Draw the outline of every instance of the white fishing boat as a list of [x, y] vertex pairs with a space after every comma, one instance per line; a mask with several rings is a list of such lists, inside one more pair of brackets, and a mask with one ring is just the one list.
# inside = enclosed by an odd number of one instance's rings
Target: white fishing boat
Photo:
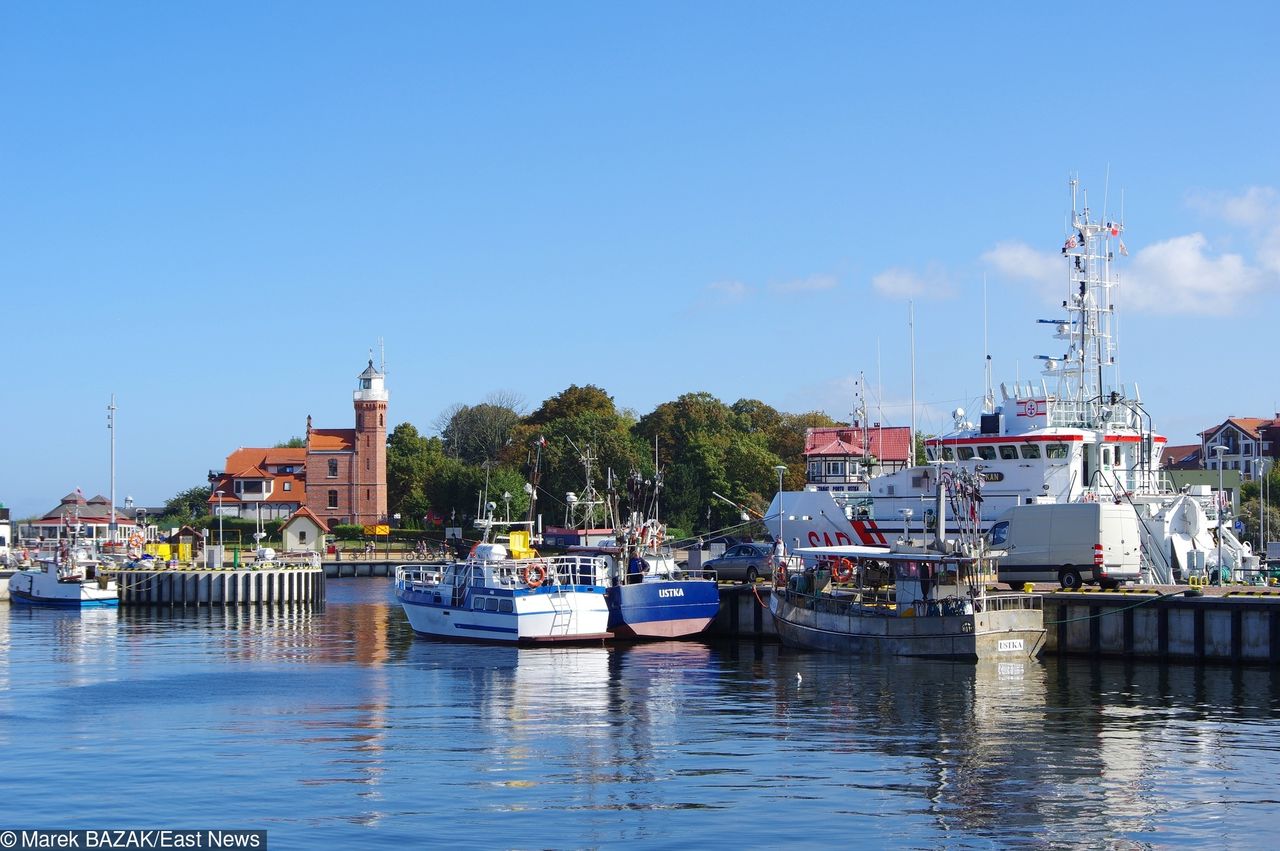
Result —
[[74, 608], [116, 606], [118, 602], [116, 582], [104, 569], [105, 563], [86, 547], [66, 544], [54, 552], [38, 554], [30, 560], [31, 566], [14, 573], [9, 579], [8, 587], [11, 603], [47, 607]]
[[[396, 595], [414, 632], [429, 637], [510, 643], [597, 641], [609, 638], [609, 609], [605, 594], [610, 581], [608, 560], [596, 553], [543, 557], [528, 554], [521, 545], [515, 558], [505, 545], [490, 539], [495, 528], [505, 524], [492, 520], [493, 503], [487, 503], [489, 516], [483, 523], [486, 539], [474, 547], [466, 559], [441, 566], [405, 565], [396, 570]], [[527, 538], [519, 537], [520, 544], [527, 545]]]
[[794, 647], [887, 657], [930, 657], [972, 661], [1033, 658], [1041, 651], [1045, 636], [1041, 596], [1034, 594], [989, 592], [996, 573], [972, 522], [959, 541], [947, 541], [945, 494], [962, 511], [980, 499], [982, 478], [958, 470], [938, 484], [935, 506], [939, 520], [933, 544], [903, 542], [893, 547], [843, 546], [802, 547], [797, 551], [806, 568], [797, 572], [790, 565], [778, 567], [769, 605], [780, 641]]
[[[1116, 380], [1114, 264], [1128, 253], [1121, 238], [1125, 225], [1106, 216], [1094, 218], [1074, 179], [1071, 183], [1072, 227], [1061, 250], [1067, 269], [1068, 292], [1059, 316], [1036, 321], [1050, 330], [1058, 348], [1053, 354], [1037, 356], [1044, 363], [1040, 380], [998, 385], [999, 400], [989, 376], [976, 424], [963, 409], [954, 410], [952, 431], [924, 441], [925, 463], [871, 478], [862, 487], [834, 493], [811, 488], [777, 495], [768, 514], [785, 518], [795, 544], [803, 546], [855, 545], [886, 546], [901, 537], [927, 530], [936, 522], [931, 500], [940, 478], [953, 469], [981, 475], [986, 484], [981, 502], [973, 507], [980, 531], [986, 532], [1009, 508], [1025, 504], [1106, 501], [1130, 505], [1141, 521], [1144, 569], [1151, 580], [1165, 583], [1185, 574], [1189, 563], [1215, 562], [1217, 547], [1212, 535], [1219, 507], [1207, 489], [1178, 494], [1159, 470], [1166, 438], [1156, 432], [1135, 383], [1131, 390]], [[1222, 569], [1240, 568], [1250, 550], [1224, 528]]]

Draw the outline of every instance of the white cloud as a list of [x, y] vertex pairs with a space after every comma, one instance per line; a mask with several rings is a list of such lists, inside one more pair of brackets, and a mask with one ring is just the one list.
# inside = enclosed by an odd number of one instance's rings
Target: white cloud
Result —
[[838, 282], [834, 276], [818, 274], [803, 278], [769, 285], [770, 291], [781, 294], [794, 294], [827, 291], [837, 288]]
[[923, 273], [901, 268], [890, 268], [874, 276], [871, 283], [874, 289], [882, 295], [892, 298], [909, 299], [928, 297], [946, 298], [954, 295], [954, 287], [945, 271], [937, 265], [931, 265]]
[[1216, 194], [1202, 194], [1193, 196], [1190, 200], [1192, 206], [1206, 213], [1216, 216], [1229, 223], [1246, 228], [1255, 247], [1256, 261], [1265, 270], [1273, 275], [1280, 276], [1280, 194], [1272, 187], [1253, 186], [1238, 195]]
[[738, 281], [723, 281], [710, 284], [706, 287], [713, 299], [723, 304], [732, 303], [738, 303], [744, 300], [749, 293], [749, 289], [745, 283]]
[[1039, 251], [1021, 242], [1001, 242], [981, 256], [982, 261], [990, 266], [1001, 276], [1010, 280], [1029, 281], [1035, 284], [1048, 299], [1060, 300], [1068, 279], [1066, 266], [1060, 255]]
[[1264, 279], [1262, 273], [1237, 254], [1212, 255], [1207, 237], [1200, 233], [1195, 233], [1152, 244], [1135, 253], [1130, 270], [1122, 275], [1120, 288], [1124, 305], [1157, 313], [1202, 313], [1214, 315], [1227, 315], [1236, 313], [1247, 304], [1246, 296], [1260, 288]]
[[[1266, 277], [1239, 254], [1214, 254], [1207, 238], [1202, 233], [1193, 233], [1149, 245], [1135, 252], [1129, 261], [1119, 268], [1119, 301], [1125, 308], [1162, 314], [1195, 313], [1226, 315], [1234, 313], [1245, 305], [1245, 297], [1262, 286]], [[1000, 243], [981, 258], [1005, 279], [1033, 282], [1049, 302], [1058, 302], [1065, 295], [1068, 270], [1060, 252], [1042, 252], [1022, 243]]]
[[1190, 202], [1192, 206], [1231, 223], [1252, 228], [1274, 227], [1280, 215], [1280, 197], [1274, 189], [1269, 187], [1249, 187], [1243, 194], [1232, 196], [1221, 193], [1198, 194], [1191, 197]]

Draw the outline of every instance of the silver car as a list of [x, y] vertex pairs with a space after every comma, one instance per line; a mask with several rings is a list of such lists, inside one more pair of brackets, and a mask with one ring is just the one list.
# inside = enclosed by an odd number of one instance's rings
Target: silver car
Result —
[[724, 580], [755, 582], [757, 578], [771, 576], [771, 545], [763, 543], [742, 543], [729, 548], [720, 557], [707, 561], [702, 565], [705, 570], [714, 571], [717, 579]]

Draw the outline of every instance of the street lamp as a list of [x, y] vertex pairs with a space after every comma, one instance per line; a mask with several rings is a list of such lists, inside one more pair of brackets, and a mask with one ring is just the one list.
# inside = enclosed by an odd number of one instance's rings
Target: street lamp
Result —
[[1220, 584], [1222, 575], [1222, 523], [1224, 508], [1223, 462], [1222, 457], [1226, 450], [1226, 445], [1219, 444], [1211, 448], [1216, 457], [1216, 462], [1219, 474], [1219, 486], [1217, 496], [1217, 560], [1215, 580], [1214, 584]]
[[1259, 519], [1258, 539], [1259, 543], [1258, 551], [1261, 552], [1264, 548], [1262, 527], [1264, 516], [1264, 508], [1262, 500], [1262, 479], [1263, 459], [1260, 457], [1254, 459], [1255, 479], [1258, 485]]
[[783, 538], [783, 503], [782, 496], [784, 475], [788, 469], [786, 465], [778, 464], [774, 468], [778, 475], [778, 504], [779, 516], [778, 521], [779, 525], [778, 534], [781, 541]]
[[[214, 493], [215, 497], [218, 497], [218, 552], [221, 553], [221, 546], [223, 546], [223, 491], [215, 490]], [[221, 561], [220, 556], [218, 561]]]
[[502, 496], [504, 503], [504, 519], [509, 522], [510, 518], [509, 510], [509, 506], [511, 498], [511, 494], [505, 490]]

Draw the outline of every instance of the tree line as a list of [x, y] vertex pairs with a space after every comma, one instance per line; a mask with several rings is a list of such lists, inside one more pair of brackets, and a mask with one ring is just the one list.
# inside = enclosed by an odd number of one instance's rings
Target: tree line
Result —
[[482, 490], [497, 504], [497, 517], [524, 518], [533, 497], [546, 525], [560, 525], [568, 515], [568, 493], [582, 494], [586, 485], [583, 456], [591, 453], [595, 488], [604, 491], [608, 471], [623, 481], [634, 471], [651, 483], [661, 473], [660, 518], [682, 533], [715, 530], [740, 524], [739, 510], [714, 496], [713, 492], [761, 513], [779, 485], [776, 467], [785, 465], [784, 486], [797, 489], [805, 482], [804, 429], [838, 424], [824, 413], [787, 414], [757, 400], [742, 399], [730, 405], [707, 393], [688, 393], [642, 416], [618, 407], [604, 388], [573, 385], [540, 404], [531, 414], [521, 414], [519, 399], [495, 395], [476, 405], [455, 405], [436, 422], [437, 436], [425, 436], [410, 422], [398, 425], [388, 438], [387, 467], [389, 512], [401, 515], [401, 525], [422, 524], [427, 517], [459, 525], [476, 517]]
[[[617, 406], [613, 398], [601, 387], [572, 385], [526, 414], [521, 411], [523, 401], [510, 394], [495, 394], [474, 405], [456, 404], [440, 415], [430, 435], [408, 421], [395, 427], [387, 441], [388, 512], [402, 528], [421, 529], [438, 524], [466, 526], [481, 512], [480, 494], [487, 491], [499, 518], [523, 519], [536, 496], [536, 511], [547, 525], [561, 525], [568, 515], [567, 493], [582, 494], [586, 485], [583, 455], [589, 452], [593, 460], [593, 486], [603, 493], [609, 472], [620, 482], [635, 472], [650, 483], [661, 473], [660, 518], [676, 531], [690, 534], [740, 525], [739, 509], [715, 497], [715, 493], [762, 514], [778, 486], [777, 466], [785, 466], [784, 487], [801, 488], [807, 478], [803, 453], [806, 428], [839, 425], [824, 413], [788, 414], [757, 400], [742, 399], [729, 405], [706, 392], [687, 393], [642, 416]], [[176, 526], [188, 523], [207, 525], [209, 487], [193, 487], [173, 497], [157, 523]]]

